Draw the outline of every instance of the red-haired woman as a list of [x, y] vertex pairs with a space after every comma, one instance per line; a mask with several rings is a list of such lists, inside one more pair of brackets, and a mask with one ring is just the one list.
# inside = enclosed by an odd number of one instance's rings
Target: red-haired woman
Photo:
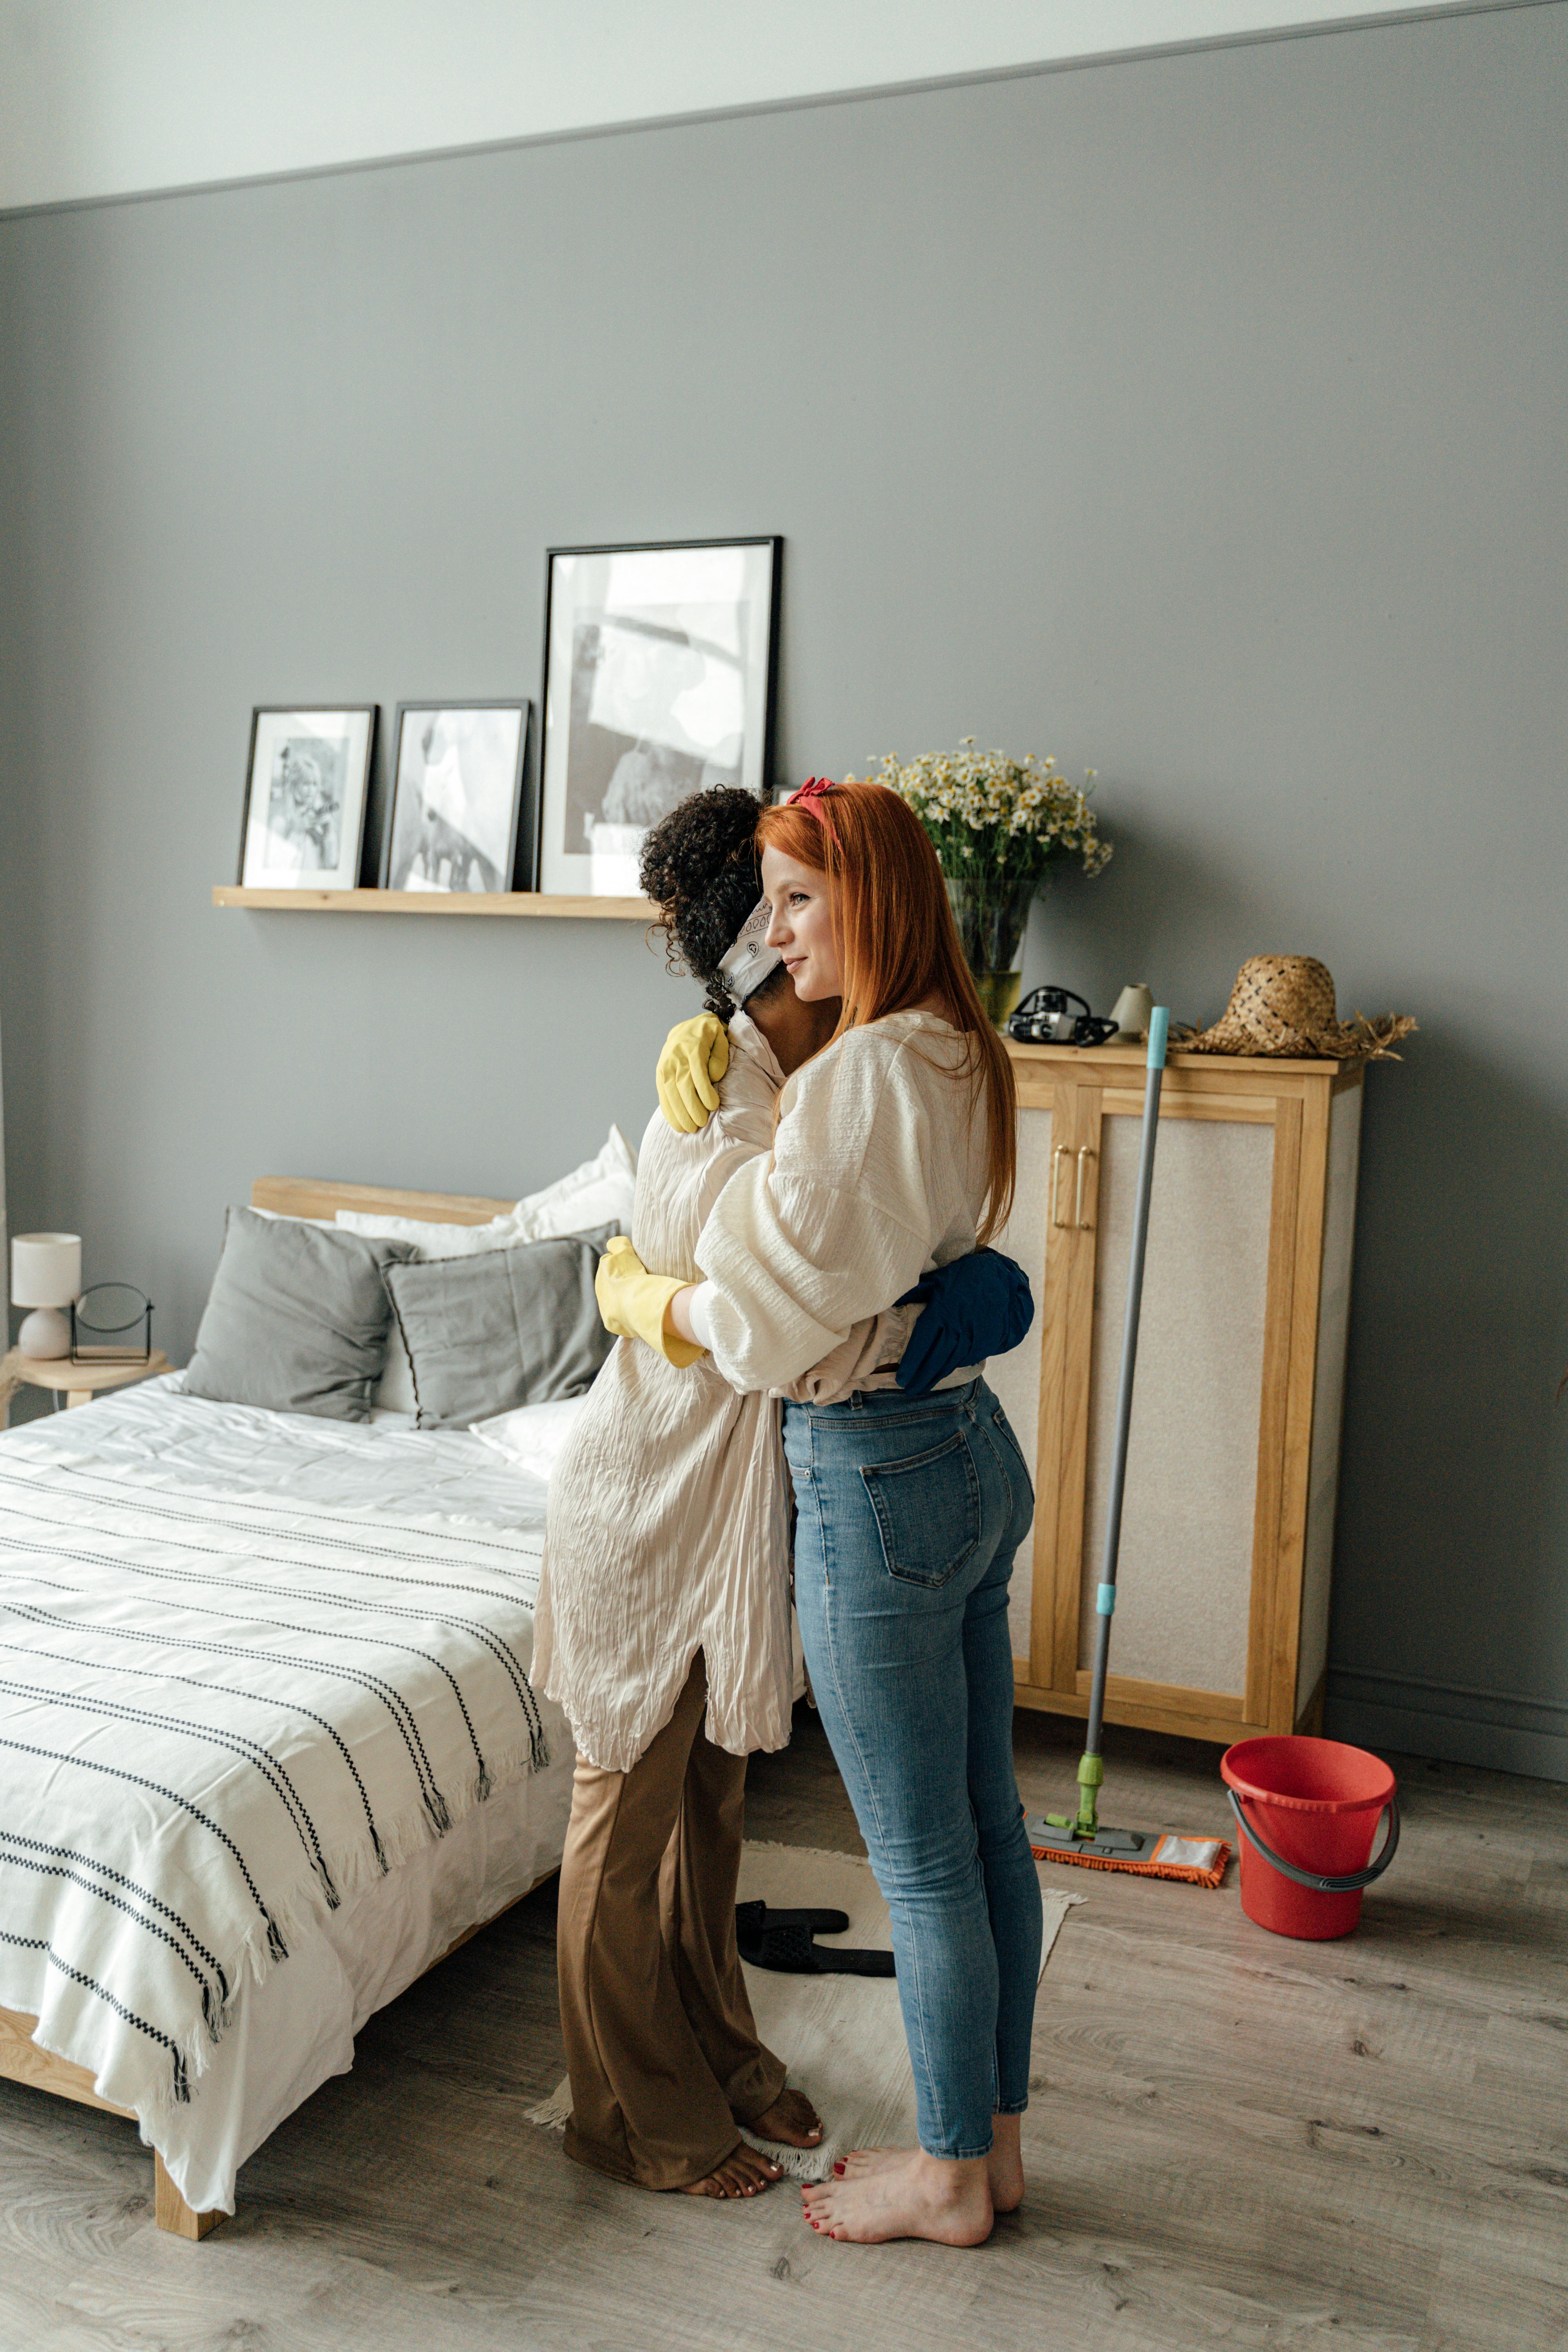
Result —
[[[786, 1402], [784, 1444], [796, 1496], [795, 1594], [814, 1692], [891, 1915], [898, 1978], [917, 2093], [919, 2148], [858, 2151], [805, 2197], [807, 2220], [826, 2235], [866, 2241], [909, 2235], [974, 2244], [1023, 2197], [1019, 2135], [1041, 1946], [1041, 1899], [1013, 1769], [1008, 1577], [1034, 1509], [1027, 1469], [997, 1400], [973, 1362], [919, 1397], [879, 1370], [843, 1403]], [[834, 1035], [784, 1087], [773, 1151], [738, 1171], [715, 1203], [694, 1252], [702, 1282], [668, 1289], [662, 1328], [706, 1349], [733, 1388], [784, 1392], [861, 1319], [989, 1238], [1005, 1220], [1016, 1176], [1015, 1096], [1009, 1062], [968, 974], [934, 850], [915, 817], [893, 793], [872, 785], [820, 786], [761, 817], [757, 836], [774, 945], [803, 1003], [842, 1000]], [[628, 1291], [628, 1331], [649, 1308]], [[622, 1257], [628, 1284], [650, 1279]]]

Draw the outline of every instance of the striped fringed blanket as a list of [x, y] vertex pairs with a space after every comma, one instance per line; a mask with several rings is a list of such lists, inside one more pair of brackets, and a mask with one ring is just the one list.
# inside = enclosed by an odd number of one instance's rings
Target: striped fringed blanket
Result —
[[188, 2097], [248, 1969], [259, 1979], [286, 1958], [299, 1930], [506, 1786], [549, 1761], [538, 1705], [527, 1677], [540, 1538], [205, 1492], [175, 1491], [62, 1454], [15, 1456], [0, 1445], [0, 2006], [38, 2016], [41, 2046], [91, 2070], [100, 2096], [138, 2110]]

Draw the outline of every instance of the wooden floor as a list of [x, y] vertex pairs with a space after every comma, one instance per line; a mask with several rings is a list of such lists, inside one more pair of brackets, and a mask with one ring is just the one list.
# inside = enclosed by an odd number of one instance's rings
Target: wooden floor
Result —
[[[129, 2126], [0, 2081], [0, 2345], [49, 2352], [246, 2347], [246, 2352], [900, 2352], [963, 2347], [984, 2352], [1182, 2352], [1189, 2347], [1547, 2352], [1568, 2338], [1568, 1790], [1543, 1783], [1413, 1761], [1403, 1766], [1405, 1840], [1354, 1939], [1318, 1946], [1273, 1939], [1243, 1918], [1232, 1879], [1219, 1894], [1084, 1872], [1039, 2003], [1026, 2208], [977, 2252], [821, 2243], [786, 2189], [739, 2209], [624, 2190], [573, 2168], [523, 2115], [563, 2072], [552, 1980], [552, 1884], [469, 1944], [365, 2031], [353, 2074], [322, 2088], [241, 2172], [239, 2216], [195, 2247], [153, 2229], [150, 2163]], [[1134, 1826], [1221, 1827], [1214, 1750], [1118, 1732], [1106, 1812]], [[852, 1815], [813, 1717], [785, 1754], [752, 1765], [752, 1834], [859, 1851]], [[1075, 1733], [1046, 1717], [1019, 1718], [1020, 1776], [1028, 1801], [1068, 1797]]]

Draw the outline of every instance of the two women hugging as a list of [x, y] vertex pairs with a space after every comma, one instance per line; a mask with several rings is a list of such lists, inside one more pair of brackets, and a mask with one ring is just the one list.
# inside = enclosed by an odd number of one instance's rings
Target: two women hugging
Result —
[[1030, 1475], [984, 1365], [1021, 1340], [1034, 1312], [1023, 1272], [986, 1245], [1006, 1221], [1016, 1173], [1012, 1069], [966, 968], [934, 851], [911, 811], [880, 785], [813, 782], [782, 808], [727, 788], [695, 794], [647, 835], [641, 868], [677, 962], [706, 983], [708, 1011], [668, 1040], [639, 1163], [632, 1235], [610, 1245], [596, 1289], [617, 1345], [591, 1391], [552, 1481], [533, 1677], [567, 1714], [580, 1751], [560, 1895], [559, 1987], [574, 2106], [566, 2152], [619, 2180], [713, 2197], [756, 2195], [782, 2172], [749, 2138], [808, 2150], [823, 2140], [821, 2119], [757, 2034], [737, 1952], [735, 1917], [747, 1755], [787, 1743], [794, 1686], [791, 1591], [812, 1690], [888, 1906], [916, 2093], [918, 2147], [856, 2151], [803, 2192], [805, 2220], [824, 2235], [866, 2241], [909, 2235], [973, 2245], [1024, 2195], [1019, 2141], [1041, 1942], [1041, 1896], [1013, 1769], [1008, 1578], [1034, 1512]]

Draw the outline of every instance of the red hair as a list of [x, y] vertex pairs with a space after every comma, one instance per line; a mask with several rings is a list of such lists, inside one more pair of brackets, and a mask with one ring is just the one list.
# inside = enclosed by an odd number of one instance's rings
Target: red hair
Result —
[[832, 887], [834, 933], [842, 978], [842, 1008], [834, 1036], [934, 998], [969, 1042], [969, 1070], [974, 1101], [984, 1090], [988, 1130], [989, 1181], [979, 1243], [983, 1246], [1006, 1221], [1015, 1189], [1016, 1162], [1016, 1090], [1011, 1064], [1001, 1037], [985, 1014], [964, 956], [934, 846], [917, 817], [899, 795], [880, 783], [857, 782], [820, 787], [808, 797], [763, 810], [755, 834], [759, 851], [770, 847], [826, 876]]

